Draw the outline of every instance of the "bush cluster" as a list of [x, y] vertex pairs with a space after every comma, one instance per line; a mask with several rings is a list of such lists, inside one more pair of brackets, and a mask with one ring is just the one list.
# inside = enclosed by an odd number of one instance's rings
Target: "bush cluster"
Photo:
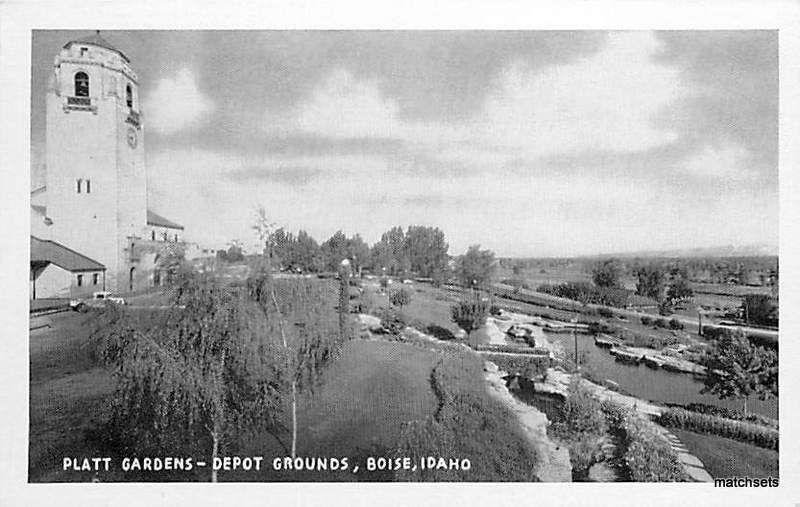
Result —
[[529, 379], [536, 379], [543, 378], [546, 374], [548, 368], [551, 367], [551, 361], [549, 356], [543, 355], [513, 356], [492, 353], [482, 354], [485, 359], [491, 361], [496, 364], [500, 369], [510, 373], [517, 374]]
[[653, 426], [628, 409], [610, 401], [605, 401], [600, 405], [610, 429], [619, 435], [621, 440], [621, 454], [632, 481], [639, 482], [681, 482], [687, 480], [686, 474], [676, 454], [666, 440], [657, 432]]
[[649, 316], [645, 315], [641, 317], [640, 320], [643, 325], [648, 326], [652, 324], [653, 323], [653, 319]]
[[676, 318], [672, 318], [669, 322], [669, 328], [675, 330], [683, 330], [684, 328], [684, 324], [677, 319]]
[[778, 450], [779, 440], [779, 434], [778, 429], [761, 426], [746, 422], [734, 420], [712, 415], [702, 414], [677, 408], [668, 408], [662, 412], [658, 420], [659, 424], [670, 427], [675, 427], [692, 431], [729, 438], [773, 450]]
[[404, 328], [408, 325], [408, 320], [406, 315], [401, 311], [394, 308], [381, 307], [377, 310], [376, 315], [380, 319], [382, 328], [389, 334], [397, 335], [401, 333]]
[[597, 309], [598, 316], [599, 315], [605, 318], [612, 318], [614, 317], [614, 313], [613, 311], [609, 309], [604, 307], [601, 307]]
[[573, 469], [573, 479], [580, 480], [587, 478], [590, 467], [604, 458], [602, 451], [602, 438], [607, 430], [607, 424], [602, 412], [600, 403], [577, 379], [573, 379], [568, 388], [568, 394], [553, 425], [553, 430], [556, 436], [566, 442], [570, 452], [570, 459]]
[[664, 348], [678, 343], [678, 339], [673, 336], [657, 336], [643, 335], [636, 333], [629, 333], [624, 340], [626, 344], [636, 347], [645, 347], [660, 350]]

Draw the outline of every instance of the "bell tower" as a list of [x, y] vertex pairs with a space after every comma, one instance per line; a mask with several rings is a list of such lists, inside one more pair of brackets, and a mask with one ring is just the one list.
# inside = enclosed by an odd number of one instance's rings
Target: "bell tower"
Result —
[[107, 269], [107, 288], [113, 291], [124, 291], [137, 262], [130, 247], [132, 240], [144, 236], [147, 224], [147, 196], [142, 115], [137, 76], [126, 56], [100, 36], [99, 32], [88, 37], [67, 42], [55, 58], [47, 99], [46, 152], [47, 174], [46, 186], [47, 214], [52, 221], [52, 238], [104, 264]]

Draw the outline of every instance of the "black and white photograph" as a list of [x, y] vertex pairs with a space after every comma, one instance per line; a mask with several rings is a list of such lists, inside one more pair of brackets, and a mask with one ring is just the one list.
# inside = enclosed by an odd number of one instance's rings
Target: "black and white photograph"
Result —
[[[17, 44], [29, 53], [3, 76], [4, 90], [22, 82], [30, 92], [14, 98], [26, 115], [14, 124], [4, 116], [4, 132], [20, 131], [22, 158], [2, 167], [24, 192], [7, 208], [15, 217], [7, 248], [17, 283], [2, 311], [30, 323], [13, 336], [22, 348], [8, 357], [22, 405], [4, 402], [19, 427], [24, 454], [1, 458], [27, 488], [105, 488], [124, 483], [173, 488], [202, 497], [229, 482], [264, 493], [288, 483], [304, 489], [323, 484], [342, 495], [384, 483], [435, 483], [452, 491], [469, 482], [479, 498], [461, 490], [458, 502], [490, 501], [500, 482], [520, 493], [499, 504], [527, 502], [549, 486], [547, 503], [593, 504], [591, 484], [611, 503], [692, 501], [694, 492], [726, 502], [800, 501], [791, 489], [797, 463], [787, 439], [790, 382], [778, 382], [794, 368], [787, 298], [796, 298], [781, 270], [797, 273], [782, 225], [797, 214], [782, 204], [794, 188], [783, 180], [788, 167], [784, 71], [797, 81], [796, 61], [783, 60], [786, 34], [779, 26], [695, 27], [593, 27], [324, 25], [307, 22], [236, 26], [157, 26], [101, 16], [89, 23], [38, 24], [34, 16]], [[317, 504], [352, 504], [353, 499], [323, 495]], [[388, 493], [384, 503], [406, 503]]]

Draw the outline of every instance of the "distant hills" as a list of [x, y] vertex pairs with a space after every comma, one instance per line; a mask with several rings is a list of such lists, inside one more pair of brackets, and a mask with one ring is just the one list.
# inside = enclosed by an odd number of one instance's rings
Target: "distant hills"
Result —
[[778, 256], [778, 249], [777, 245], [760, 244], [750, 244], [752, 245], [732, 246], [734, 245], [663, 250], [650, 250], [631, 252], [591, 255], [581, 256], [585, 258], [610, 257], [628, 258], [639, 257], [678, 257], [682, 258], [691, 257], [743, 257], [774, 256]]

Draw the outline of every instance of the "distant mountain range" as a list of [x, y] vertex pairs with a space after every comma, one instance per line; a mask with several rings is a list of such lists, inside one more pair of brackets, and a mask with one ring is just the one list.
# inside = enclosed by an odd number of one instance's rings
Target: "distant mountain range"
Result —
[[589, 255], [581, 257], [618, 257], [622, 258], [645, 257], [741, 257], [768, 256], [778, 256], [778, 249], [777, 245], [760, 244], [750, 244], [752, 245], [733, 246], [733, 245], [710, 247], [703, 247], [683, 249], [657, 250], [640, 251], [608, 254]]

